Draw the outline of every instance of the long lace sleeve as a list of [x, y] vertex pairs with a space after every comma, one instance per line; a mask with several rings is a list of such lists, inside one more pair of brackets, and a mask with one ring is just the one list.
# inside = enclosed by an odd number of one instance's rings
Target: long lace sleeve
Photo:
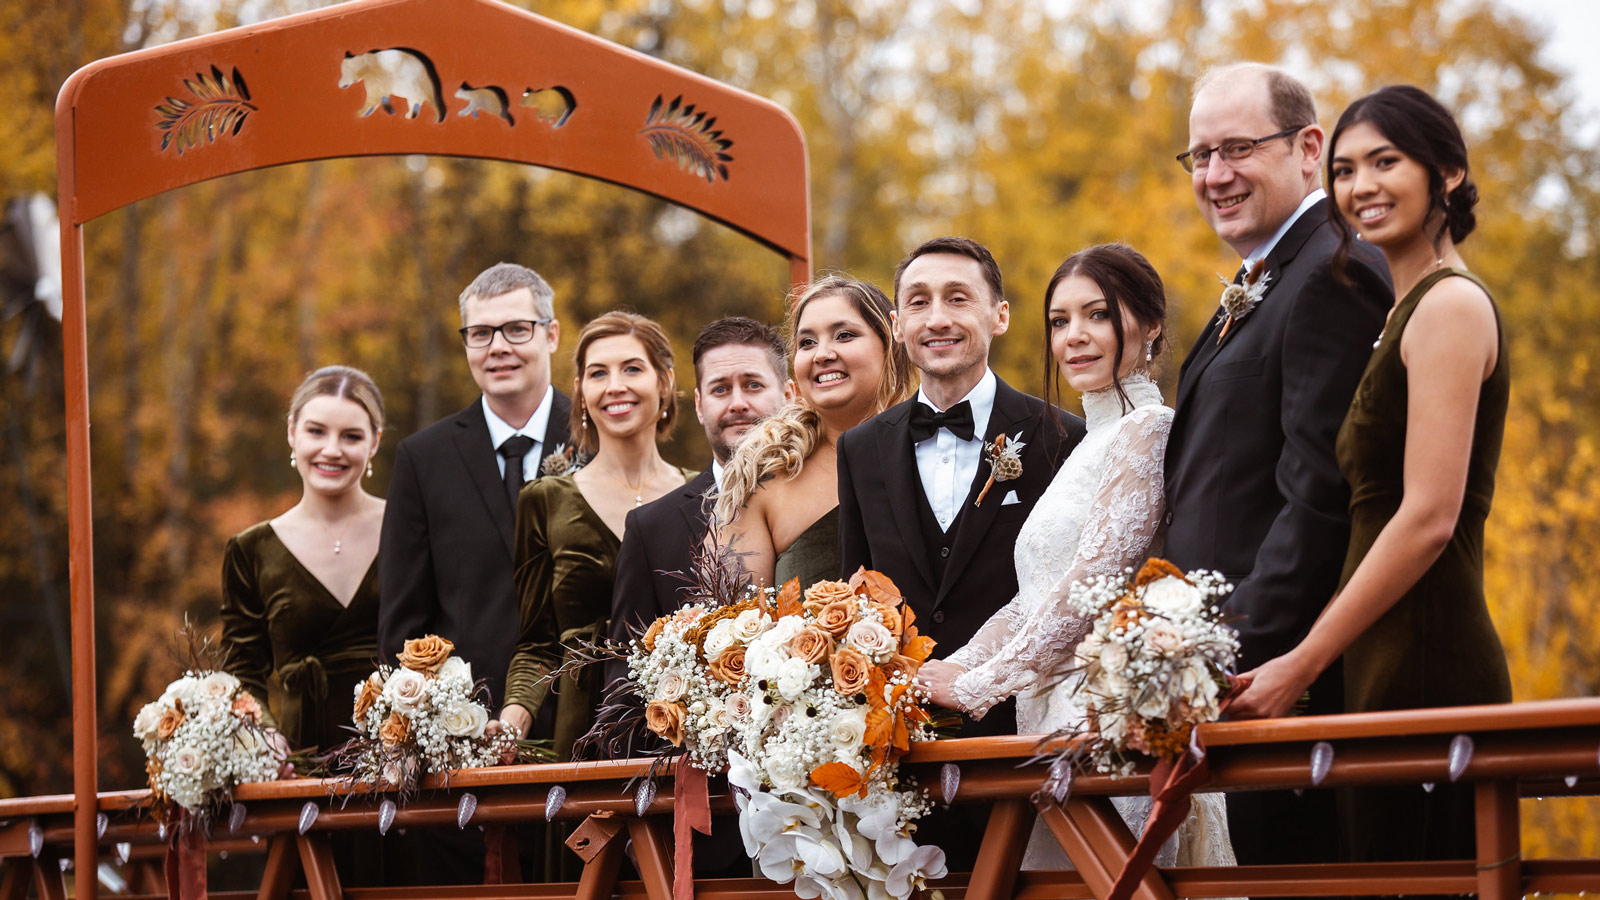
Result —
[[1142, 562], [1158, 529], [1164, 509], [1164, 455], [1172, 417], [1170, 408], [1145, 406], [1122, 419], [1108, 449], [1106, 466], [1089, 507], [1075, 548], [1062, 548], [1074, 557], [1064, 577], [1032, 609], [1017, 609], [1020, 597], [987, 622], [977, 637], [1009, 635], [1003, 645], [987, 653], [987, 659], [956, 678], [951, 688], [957, 701], [971, 714], [979, 718], [993, 705], [1030, 688], [1046, 688], [1069, 664], [1069, 654], [1086, 633], [1089, 623], [1072, 612], [1066, 601], [1071, 584], [1098, 575], [1110, 575]]

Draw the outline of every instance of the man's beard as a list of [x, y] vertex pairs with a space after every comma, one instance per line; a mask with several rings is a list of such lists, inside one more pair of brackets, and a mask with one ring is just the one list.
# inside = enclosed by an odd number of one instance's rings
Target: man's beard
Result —
[[[730, 460], [739, 443], [749, 434], [749, 430], [759, 423], [759, 419], [724, 421], [718, 422], [719, 428], [717, 439], [712, 442], [713, 455], [724, 461]], [[732, 440], [728, 439], [729, 432], [733, 429], [742, 427], [747, 429], [743, 433], [733, 436]]]

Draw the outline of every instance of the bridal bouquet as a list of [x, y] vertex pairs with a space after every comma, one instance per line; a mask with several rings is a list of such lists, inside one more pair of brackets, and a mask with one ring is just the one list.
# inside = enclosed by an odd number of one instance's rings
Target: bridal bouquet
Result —
[[741, 800], [741, 830], [747, 850], [767, 877], [782, 884], [794, 880], [798, 896], [851, 900], [888, 895], [900, 899], [946, 873], [942, 849], [917, 846], [910, 838], [914, 823], [932, 806], [923, 791], [897, 778], [898, 762], [916, 741], [932, 739], [930, 718], [913, 678], [934, 647], [933, 639], [917, 634], [913, 614], [888, 577], [861, 569], [849, 582], [823, 581], [802, 591], [794, 579], [776, 594], [773, 619], [754, 621], [748, 631], [731, 630], [743, 674], [730, 701], [738, 745], [730, 755], [730, 781], [750, 794]]
[[170, 808], [172, 803], [204, 822], [230, 800], [233, 788], [240, 783], [276, 780], [284, 756], [272, 748], [262, 724], [260, 704], [234, 676], [223, 671], [192, 669], [168, 686], [158, 699], [144, 705], [134, 720], [133, 731], [145, 750], [149, 785], [157, 808]]
[[1096, 578], [1070, 587], [1069, 602], [1077, 613], [1094, 624], [1075, 652], [1083, 674], [1082, 693], [1088, 698], [1085, 731], [1071, 735], [1084, 738], [1069, 754], [1103, 772], [1133, 770], [1128, 751], [1164, 758], [1176, 757], [1189, 747], [1194, 725], [1219, 719], [1222, 699], [1239, 646], [1236, 632], [1224, 622], [1218, 604], [1232, 589], [1218, 573], [1201, 570], [1185, 574], [1163, 559], [1150, 559], [1131, 580], [1126, 576]]
[[489, 711], [473, 697], [477, 690], [467, 661], [451, 656], [454, 644], [433, 634], [405, 642], [399, 667], [381, 666], [355, 689], [353, 716], [357, 737], [333, 754], [338, 764], [355, 780], [377, 787], [387, 783], [408, 794], [416, 790], [422, 775], [495, 765], [517, 758], [517, 737], [510, 729], [488, 734]]

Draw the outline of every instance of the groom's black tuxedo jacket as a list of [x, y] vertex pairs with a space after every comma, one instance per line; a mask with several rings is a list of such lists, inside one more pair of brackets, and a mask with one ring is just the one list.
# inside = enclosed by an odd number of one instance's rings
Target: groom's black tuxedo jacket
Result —
[[[394, 660], [405, 640], [433, 632], [455, 643], [457, 655], [471, 664], [474, 678], [487, 680], [496, 712], [502, 698], [505, 677], [519, 631], [519, 600], [513, 578], [514, 511], [504, 485], [479, 398], [466, 408], [402, 440], [397, 450], [381, 534], [380, 570], [379, 649], [384, 660]], [[569, 437], [570, 399], [555, 390], [541, 453], [546, 456]]]
[[[1182, 569], [1217, 569], [1235, 586], [1225, 609], [1240, 617], [1241, 672], [1290, 650], [1302, 639], [1337, 587], [1349, 539], [1349, 491], [1335, 460], [1335, 439], [1394, 296], [1382, 254], [1363, 242], [1354, 244], [1347, 269], [1350, 285], [1339, 281], [1329, 262], [1338, 242], [1324, 199], [1306, 211], [1266, 257], [1270, 280], [1259, 306], [1233, 324], [1219, 345], [1222, 315], [1212, 318], [1183, 363], [1165, 465], [1168, 508], [1165, 556]], [[1314, 711], [1341, 712], [1336, 670], [1313, 690]]]
[[[1018, 530], [1066, 457], [1086, 432], [1081, 418], [1056, 410], [1059, 427], [1046, 416], [1047, 403], [1019, 392], [998, 379], [994, 406], [984, 437], [987, 442], [1003, 432], [1010, 437], [1023, 433], [1023, 473], [1015, 480], [996, 483], [980, 506], [972, 505], [989, 474], [989, 465], [982, 462], [959, 518], [940, 546], [928, 546], [918, 507], [925, 502], [908, 427], [915, 397], [844, 433], [837, 447], [842, 575], [847, 577], [862, 565], [889, 575], [915, 613], [919, 630], [937, 641], [935, 656], [943, 657], [965, 645], [986, 620], [1014, 597], [1018, 588], [1013, 556]], [[944, 554], [944, 578], [935, 581], [934, 554]], [[1019, 502], [1006, 505], [1002, 502], [1014, 490]]]

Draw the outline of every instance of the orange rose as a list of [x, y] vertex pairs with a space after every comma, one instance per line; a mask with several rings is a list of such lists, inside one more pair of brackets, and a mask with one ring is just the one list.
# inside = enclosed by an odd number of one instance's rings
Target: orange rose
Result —
[[840, 693], [848, 696], [860, 693], [865, 690], [869, 682], [869, 674], [872, 668], [870, 660], [863, 654], [851, 647], [845, 647], [834, 654], [830, 660], [835, 689]]
[[410, 720], [398, 712], [392, 712], [379, 728], [379, 738], [383, 746], [390, 747], [400, 745], [408, 739], [410, 728]]
[[708, 664], [708, 671], [712, 677], [735, 687], [745, 676], [745, 660], [746, 648], [741, 645], [734, 645], [726, 649]]
[[821, 663], [834, 649], [834, 639], [829, 633], [816, 626], [806, 626], [789, 641], [788, 648], [793, 657], [802, 659], [808, 664]]
[[251, 723], [259, 722], [261, 710], [259, 703], [251, 693], [241, 690], [234, 698], [231, 707], [233, 714]]
[[908, 656], [896, 654], [884, 662], [881, 667], [887, 680], [892, 682], [902, 675], [907, 683], [911, 682], [920, 668], [920, 663]]
[[874, 602], [871, 608], [882, 616], [883, 623], [897, 641], [902, 637], [904, 629], [903, 618], [898, 609], [891, 605], [879, 602]]
[[662, 617], [653, 622], [644, 635], [641, 640], [641, 644], [647, 652], [653, 652], [655, 648], [655, 643], [657, 638], [666, 625], [667, 617]]
[[678, 704], [661, 701], [651, 701], [646, 708], [645, 714], [647, 727], [654, 733], [676, 746], [681, 746], [683, 739], [683, 727], [684, 707]]
[[434, 676], [455, 648], [453, 643], [436, 635], [431, 634], [422, 638], [405, 641], [399, 660], [400, 664], [406, 668]]
[[182, 710], [181, 701], [174, 706], [164, 711], [157, 724], [157, 734], [160, 740], [169, 739], [182, 724], [186, 717]]
[[842, 638], [857, 618], [857, 602], [853, 595], [845, 598], [832, 601], [823, 606], [816, 615], [816, 626], [836, 638]]
[[831, 603], [846, 599], [853, 598], [854, 592], [847, 582], [836, 581], [821, 581], [813, 585], [804, 592], [804, 609], [814, 615], [819, 615], [821, 609]]
[[353, 708], [353, 721], [360, 724], [382, 694], [382, 686], [377, 680], [376, 673], [361, 683]]

